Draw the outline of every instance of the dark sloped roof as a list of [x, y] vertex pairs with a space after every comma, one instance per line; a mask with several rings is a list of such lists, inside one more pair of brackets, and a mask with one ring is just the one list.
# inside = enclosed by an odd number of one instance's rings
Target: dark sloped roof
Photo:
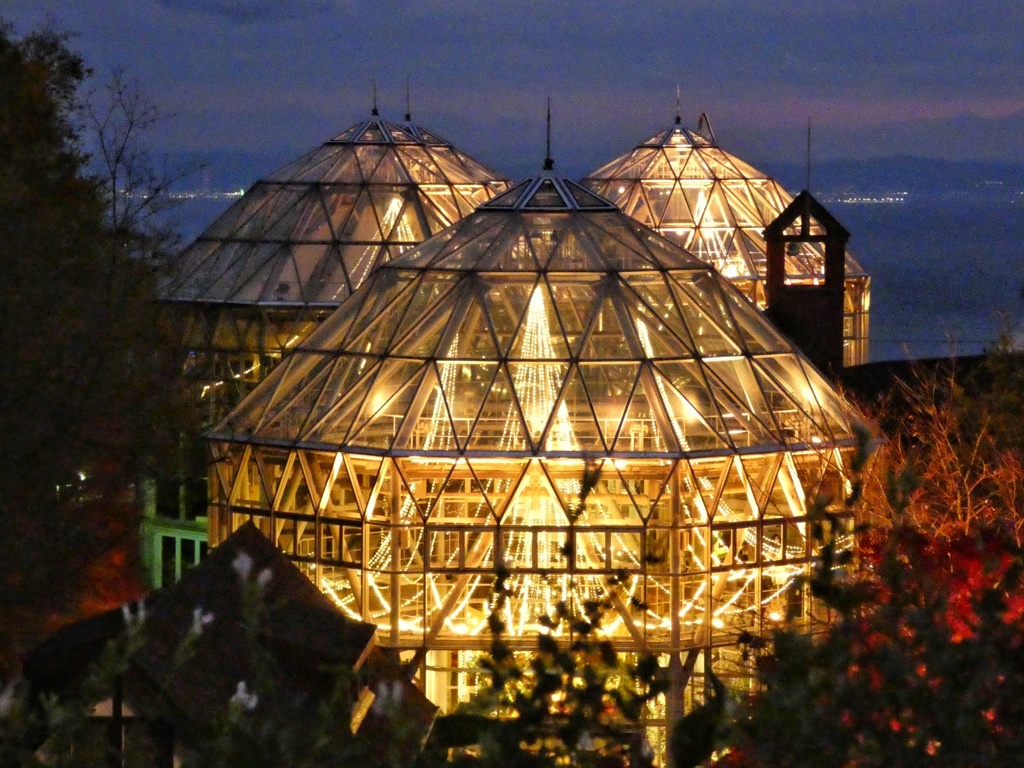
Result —
[[[286, 696], [327, 694], [334, 683], [327, 671], [341, 667], [358, 670], [374, 646], [375, 626], [346, 618], [256, 527], [249, 523], [230, 536], [201, 563], [185, 574], [179, 583], [146, 599], [143, 645], [133, 654], [125, 682], [125, 699], [137, 712], [151, 712], [158, 691], [166, 694], [160, 715], [168, 719], [184, 738], [210, 721], [234, 694], [240, 681], [252, 683], [256, 670], [254, 655], [268, 651], [275, 680], [269, 687]], [[58, 631], [30, 654], [24, 665], [26, 679], [38, 689], [60, 693], [74, 686], [108, 643], [124, 631], [124, 620], [120, 609], [87, 619]], [[180, 653], [197, 609], [214, 616], [183, 661]], [[247, 618], [253, 609], [259, 612], [256, 648], [250, 641]], [[243, 581], [237, 570], [247, 561], [249, 577]], [[256, 578], [265, 582], [257, 597]]]

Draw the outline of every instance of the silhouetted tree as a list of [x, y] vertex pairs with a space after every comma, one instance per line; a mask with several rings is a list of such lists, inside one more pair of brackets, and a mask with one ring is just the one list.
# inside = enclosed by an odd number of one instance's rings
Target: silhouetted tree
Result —
[[0, 265], [0, 451], [0, 517], [4, 526], [0, 549], [0, 669], [31, 644], [45, 625], [133, 594], [136, 520], [133, 484], [139, 472], [176, 442], [175, 368], [154, 299], [157, 276], [152, 261], [137, 258], [123, 231], [112, 225], [103, 183], [87, 171], [88, 159], [82, 150], [80, 88], [90, 73], [63, 33], [46, 28], [17, 39], [9, 25], [0, 24]]

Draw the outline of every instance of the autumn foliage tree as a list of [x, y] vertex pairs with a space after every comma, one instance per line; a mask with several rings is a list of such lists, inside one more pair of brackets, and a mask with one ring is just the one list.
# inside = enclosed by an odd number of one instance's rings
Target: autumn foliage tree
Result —
[[739, 768], [778, 766], [829, 768], [881, 768], [885, 766], [959, 767], [1017, 765], [1024, 745], [1024, 639], [1024, 550], [1006, 530], [978, 527], [946, 537], [922, 530], [908, 517], [899, 517], [889, 531], [874, 530], [865, 535], [861, 548], [862, 568], [855, 577], [842, 577], [829, 567], [819, 571], [811, 587], [836, 609], [836, 620], [820, 638], [784, 631], [774, 636], [772, 653], [761, 660], [762, 690], [745, 705], [732, 726], [730, 740], [719, 764]]
[[[884, 524], [894, 513], [890, 499], [925, 532], [953, 537], [983, 528], [1003, 528], [1018, 544], [1024, 540], [1024, 359], [1005, 337], [989, 352], [980, 358], [939, 360], [914, 364], [906, 374], [899, 375], [883, 399], [869, 406], [888, 437], [870, 493], [876, 523]], [[894, 479], [898, 493], [894, 498], [891, 492]]]

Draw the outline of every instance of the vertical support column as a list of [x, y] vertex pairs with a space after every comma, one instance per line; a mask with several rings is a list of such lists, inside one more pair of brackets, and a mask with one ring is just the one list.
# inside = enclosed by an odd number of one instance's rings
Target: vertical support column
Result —
[[390, 620], [391, 624], [390, 641], [392, 647], [397, 647], [399, 642], [400, 600], [401, 585], [398, 565], [400, 561], [401, 548], [400, 543], [401, 530], [400, 526], [401, 518], [400, 492], [401, 488], [396, 467], [392, 466], [389, 478], [390, 483], [389, 494], [391, 533], [391, 556], [389, 581], [390, 585]]
[[[670, 497], [671, 525], [669, 554], [670, 576], [670, 597], [669, 601], [671, 616], [670, 625], [669, 688], [666, 698], [666, 721], [668, 729], [685, 714], [685, 676], [680, 654], [681, 635], [680, 614], [682, 605], [681, 584], [682, 555], [680, 550], [681, 524], [681, 506], [679, 474], [682, 470], [680, 462], [675, 468], [670, 480]], [[673, 762], [670, 754], [669, 765]]]

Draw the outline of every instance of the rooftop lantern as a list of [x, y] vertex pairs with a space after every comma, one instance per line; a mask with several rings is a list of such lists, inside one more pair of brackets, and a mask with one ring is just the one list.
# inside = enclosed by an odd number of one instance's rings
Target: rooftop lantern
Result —
[[549, 175], [523, 181], [444, 232], [382, 266], [210, 435], [216, 470], [210, 514], [213, 544], [251, 520], [352, 618], [377, 624], [379, 642], [403, 652], [434, 702], [446, 707], [475, 690], [477, 656], [487, 648], [494, 570], [502, 564], [512, 572], [504, 617], [513, 647], [528, 650], [561, 600], [574, 606], [609, 595], [614, 608], [602, 627], [623, 651], [645, 649], [664, 654], [674, 682], [667, 716], [679, 716], [687, 685], [702, 690], [705, 669], [745, 686], [753, 674], [745, 642], [789, 616], [810, 626], [818, 610], [802, 585], [816, 553], [807, 518], [807, 500], [828, 497], [842, 510], [855, 413], [796, 349], [715, 270], [580, 185]]
[[379, 118], [375, 105], [372, 116], [258, 182], [175, 259], [174, 277], [164, 289], [164, 299], [186, 308], [189, 321], [186, 343], [191, 377], [199, 382], [201, 397], [210, 402], [207, 419], [218, 420], [380, 265], [428, 239], [508, 187], [507, 181], [432, 132], [407, 120], [401, 125]]
[[[762, 232], [794, 199], [775, 180], [721, 149], [706, 115], [701, 114], [696, 131], [683, 127], [677, 114], [676, 123], [589, 175], [582, 184], [618, 204], [624, 211], [713, 266], [760, 309], [766, 308], [767, 246]], [[844, 279], [842, 357], [845, 366], [867, 362], [870, 277], [848, 252]], [[793, 242], [787, 253], [787, 280], [794, 285], [818, 285], [824, 280], [825, 256], [821, 242]]]

